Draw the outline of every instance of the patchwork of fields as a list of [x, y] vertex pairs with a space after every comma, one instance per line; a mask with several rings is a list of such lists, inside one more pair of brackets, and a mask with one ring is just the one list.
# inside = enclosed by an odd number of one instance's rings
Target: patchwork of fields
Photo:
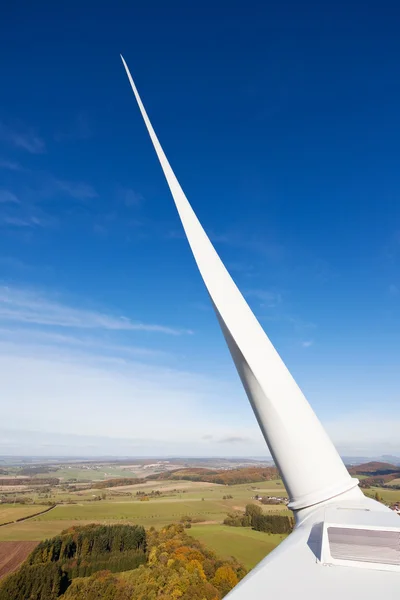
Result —
[[[35, 542], [55, 536], [71, 526], [93, 523], [124, 523], [139, 524], [147, 527], [160, 527], [173, 522], [178, 522], [184, 517], [190, 517], [193, 522], [192, 528], [187, 531], [222, 556], [235, 556], [248, 567], [252, 567], [277, 545], [282, 540], [283, 536], [268, 535], [245, 528], [235, 528], [222, 525], [224, 519], [228, 513], [236, 510], [244, 510], [246, 504], [250, 503], [255, 493], [283, 497], [286, 493], [281, 481], [273, 481], [229, 486], [200, 482], [163, 480], [100, 490], [107, 498], [100, 500], [92, 499], [96, 490], [88, 489], [71, 492], [59, 491], [53, 500], [59, 504], [47, 513], [19, 522], [0, 527], [0, 549], [4, 543], [19, 542]], [[44, 508], [37, 505], [22, 506], [0, 505], [0, 522], [14, 521], [21, 516], [28, 516]], [[264, 512], [290, 513], [283, 504], [263, 506]], [[159, 492], [161, 496], [156, 495], [147, 501], [141, 501], [136, 492], [149, 494], [151, 491]], [[122, 495], [130, 492], [129, 498]]]
[[[157, 528], [173, 522], [179, 522], [184, 517], [191, 517], [192, 527], [186, 531], [204, 543], [222, 557], [234, 556], [248, 568], [252, 568], [284, 539], [284, 535], [272, 535], [240, 527], [229, 527], [222, 524], [227, 514], [234, 511], [242, 511], [256, 494], [278, 498], [287, 496], [281, 480], [228, 486], [201, 482], [161, 480], [138, 484], [100, 489], [54, 489], [47, 498], [58, 505], [42, 515], [28, 517], [47, 508], [39, 503], [24, 505], [0, 503], [0, 525], [24, 517], [29, 519], [0, 526], [0, 577], [22, 561], [38, 541], [52, 537], [73, 526], [94, 523], [115, 523], [140, 524], [147, 528], [153, 526]], [[400, 500], [400, 490], [373, 488], [364, 491], [373, 498], [377, 492], [387, 503]], [[284, 504], [263, 505], [263, 511], [283, 514], [291, 514]], [[145, 493], [149, 500], [140, 500]]]

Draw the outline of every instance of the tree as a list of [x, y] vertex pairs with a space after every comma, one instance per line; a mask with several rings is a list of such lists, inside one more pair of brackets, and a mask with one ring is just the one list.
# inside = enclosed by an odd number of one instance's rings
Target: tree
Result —
[[224, 595], [228, 593], [238, 582], [238, 578], [236, 574], [230, 566], [220, 566], [217, 570], [213, 579], [212, 580], [213, 585]]
[[245, 516], [249, 517], [251, 525], [253, 525], [253, 522], [254, 518], [263, 514], [262, 508], [259, 506], [251, 503], [246, 505], [245, 510]]

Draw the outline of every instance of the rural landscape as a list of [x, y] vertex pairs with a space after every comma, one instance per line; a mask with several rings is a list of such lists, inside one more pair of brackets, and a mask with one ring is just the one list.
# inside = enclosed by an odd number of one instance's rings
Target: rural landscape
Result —
[[[67, 599], [96, 597], [96, 589], [108, 590], [104, 598], [152, 598], [163, 588], [165, 598], [222, 598], [251, 569], [290, 534], [294, 522], [283, 483], [275, 467], [270, 462], [213, 459], [68, 460], [2, 459], [0, 472], [0, 599], [12, 598], [46, 600], [63, 596]], [[359, 478], [364, 493], [384, 503], [400, 514], [400, 465], [376, 461], [347, 467], [351, 474]]]

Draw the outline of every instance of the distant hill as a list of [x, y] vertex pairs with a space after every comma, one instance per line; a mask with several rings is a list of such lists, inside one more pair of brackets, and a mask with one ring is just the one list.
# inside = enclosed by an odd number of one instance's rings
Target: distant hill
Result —
[[349, 468], [349, 473], [356, 475], [365, 475], [369, 476], [378, 475], [385, 475], [400, 472], [400, 467], [387, 462], [381, 462], [373, 461], [362, 464], [353, 466]]
[[360, 487], [366, 488], [373, 486], [385, 486], [392, 480], [400, 478], [400, 467], [387, 462], [382, 462], [372, 461], [364, 464], [352, 466], [348, 469], [350, 474], [355, 476], [360, 475], [367, 476], [360, 481]]
[[360, 457], [342, 456], [342, 459], [346, 466], [355, 466], [366, 463], [371, 462], [380, 462], [391, 463], [389, 464], [400, 466], [400, 458], [396, 456], [390, 455], [383, 455], [379, 456], [368, 456]]
[[242, 468], [223, 470], [219, 470], [203, 468], [184, 468], [158, 474], [151, 475], [146, 479], [157, 480], [187, 480], [192, 481], [213, 483], [227, 485], [232, 485], [271, 480], [279, 478], [279, 473], [275, 467], [247, 467]]

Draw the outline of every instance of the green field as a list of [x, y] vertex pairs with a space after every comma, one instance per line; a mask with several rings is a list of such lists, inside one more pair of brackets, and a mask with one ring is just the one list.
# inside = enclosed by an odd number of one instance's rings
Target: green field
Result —
[[0, 527], [0, 542], [5, 541], [38, 541], [56, 536], [66, 529], [75, 525], [83, 525], [88, 524], [93, 521], [88, 522], [76, 521], [58, 521], [40, 522], [29, 519], [29, 520], [14, 524]]
[[149, 524], [164, 524], [177, 521], [184, 515], [188, 515], [192, 517], [202, 517], [207, 520], [223, 520], [229, 508], [223, 506], [223, 502], [203, 501], [196, 500], [173, 502], [152, 500], [148, 502], [133, 501], [123, 502], [113, 502], [101, 501], [57, 506], [54, 510], [34, 519], [40, 521], [71, 520], [121, 520], [128, 519], [140, 523], [145, 521]]
[[17, 504], [10, 504], [2, 503], [0, 506], [0, 524], [15, 521], [20, 518], [26, 517], [32, 514], [35, 514], [49, 507], [37, 505], [31, 505], [25, 506]]
[[385, 503], [390, 504], [397, 502], [400, 502], [400, 490], [391, 490], [386, 488], [376, 487], [372, 487], [369, 489], [363, 489], [364, 494], [369, 497], [374, 498], [376, 493], [380, 494], [379, 495]]
[[196, 525], [187, 531], [189, 534], [203, 542], [206, 546], [213, 550], [223, 558], [233, 556], [241, 562], [248, 568], [252, 568], [259, 562], [281, 542], [287, 536], [275, 534], [268, 534], [256, 531], [249, 528], [234, 527], [230, 527], [222, 525]]

